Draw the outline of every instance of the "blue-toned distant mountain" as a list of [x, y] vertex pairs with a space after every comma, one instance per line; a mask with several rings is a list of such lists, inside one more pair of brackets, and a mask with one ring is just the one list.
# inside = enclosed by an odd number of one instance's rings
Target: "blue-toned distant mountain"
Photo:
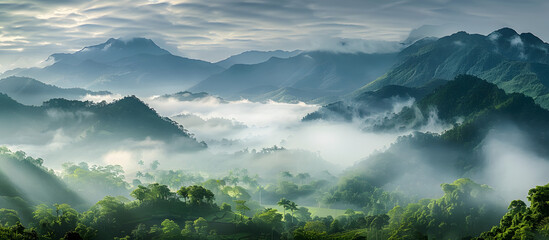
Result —
[[511, 28], [503, 28], [488, 35], [470, 34], [463, 32], [459, 32], [449, 36], [438, 39], [431, 38], [420, 40], [403, 50], [399, 55], [399, 61], [391, 70], [376, 80], [360, 88], [355, 94], [378, 89], [387, 85], [399, 85], [411, 87], [420, 87], [435, 79], [451, 79], [460, 74], [468, 74], [477, 76], [495, 84], [507, 92], [519, 92], [534, 98], [535, 102], [546, 108], [549, 108], [549, 45], [531, 33], [525, 33], [519, 34]]
[[183, 90], [191, 86], [213, 74], [221, 72], [225, 69], [213, 63], [176, 56], [156, 45], [152, 40], [143, 38], [121, 39], [111, 39], [102, 44], [86, 47], [76, 53], [63, 53], [50, 55], [50, 60], [55, 61], [52, 65], [42, 68], [16, 69], [5, 72], [2, 77], [15, 75], [35, 78], [50, 84], [54, 84], [61, 87], [81, 87], [96, 90], [107, 90], [127, 94], [159, 94], [178, 89]]
[[230, 57], [224, 60], [217, 62], [216, 64], [224, 68], [228, 68], [236, 64], [256, 64], [264, 62], [268, 60], [273, 57], [280, 58], [289, 58], [297, 55], [301, 53], [301, 50], [288, 51], [278, 50], [273, 51], [247, 51]]
[[17, 77], [14, 76], [6, 78], [0, 80], [0, 92], [8, 95], [18, 102], [28, 105], [40, 105], [47, 100], [55, 98], [62, 98], [72, 100], [77, 100], [87, 95], [107, 95], [112, 93], [105, 91], [96, 92], [78, 88], [70, 88], [66, 89], [47, 84], [31, 78], [23, 77]]
[[167, 94], [159, 96], [154, 97], [153, 99], [155, 99], [166, 100], [171, 98], [174, 99], [181, 101], [206, 101], [214, 99], [219, 102], [224, 103], [226, 103], [226, 101], [219, 97], [211, 95], [205, 92], [191, 93], [193, 92], [185, 91], [181, 91], [183, 92], [179, 92], [171, 94]]
[[218, 95], [226, 99], [231, 99], [243, 97], [258, 100], [270, 99], [280, 101], [313, 101], [320, 98], [334, 99], [329, 97], [337, 97], [347, 94], [372, 81], [384, 73], [395, 63], [397, 54], [393, 53], [386, 54], [340, 53], [321, 51], [314, 51], [310, 52], [304, 52], [296, 56], [288, 58], [278, 58], [274, 57], [263, 63], [249, 65], [237, 64], [222, 72], [214, 75], [202, 81], [189, 90], [195, 92], [203, 91]]

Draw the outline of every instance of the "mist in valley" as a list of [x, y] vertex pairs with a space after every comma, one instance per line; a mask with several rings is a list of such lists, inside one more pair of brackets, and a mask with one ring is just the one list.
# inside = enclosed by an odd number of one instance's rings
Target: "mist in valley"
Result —
[[[448, 239], [452, 240], [549, 239], [549, 151], [546, 147], [549, 136], [549, 70], [549, 44], [530, 32], [520, 33], [509, 27], [493, 29], [520, 20], [499, 17], [505, 11], [522, 7], [511, 2], [497, 7], [499, 16], [485, 9], [496, 3], [457, 7], [454, 3], [361, 3], [350, 1], [343, 4], [288, 2], [184, 2], [164, 1], [57, 3], [53, 7], [28, 1], [1, 5], [12, 11], [6, 18], [15, 20], [0, 26], [0, 99], [0, 239], [127, 239], [288, 239]], [[31, 64], [48, 50], [53, 51], [39, 64]], [[429, 17], [443, 21], [423, 21], [427, 8]], [[55, 31], [70, 25], [73, 31]], [[46, 28], [41, 22], [56, 22]], [[32, 28], [24, 27], [29, 22], [35, 22]], [[31, 14], [38, 10], [51, 14]], [[65, 36], [54, 40], [53, 34]]]

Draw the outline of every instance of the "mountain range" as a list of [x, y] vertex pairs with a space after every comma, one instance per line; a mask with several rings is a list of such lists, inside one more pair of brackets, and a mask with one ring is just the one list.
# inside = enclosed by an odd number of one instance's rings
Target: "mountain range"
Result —
[[242, 97], [259, 100], [269, 98], [276, 101], [310, 101], [315, 99], [341, 96], [347, 94], [377, 78], [389, 69], [396, 62], [396, 54], [339, 53], [324, 51], [314, 51], [310, 52], [304, 52], [296, 56], [287, 58], [271, 58], [265, 62], [251, 65], [237, 64], [222, 72], [211, 76], [189, 89], [194, 92], [203, 91], [218, 95], [227, 99], [237, 99]]
[[87, 95], [98, 96], [111, 94], [109, 91], [102, 91], [96, 92], [78, 88], [70, 88], [66, 89], [44, 83], [34, 79], [25, 77], [15, 77], [14, 76], [6, 78], [0, 80], [0, 92], [8, 95], [22, 104], [39, 106], [46, 101], [53, 98], [62, 98], [72, 100], [77, 100], [81, 99]]
[[123, 94], [140, 94], [144, 95], [161, 94], [174, 89], [179, 89], [183, 90], [195, 84], [201, 80], [215, 73], [221, 72], [224, 68], [209, 62], [176, 56], [156, 45], [152, 40], [143, 38], [121, 39], [110, 39], [102, 44], [86, 47], [74, 53], [51, 54], [50, 59], [54, 64], [43, 68], [17, 69], [6, 71], [0, 77], [17, 76], [22, 76], [34, 78], [44, 82], [62, 87], [82, 87], [95, 90], [107, 90]]
[[[0, 77], [25, 76], [62, 87], [81, 87], [94, 90], [106, 90], [123, 94], [158, 95], [176, 91], [206, 92], [229, 100], [245, 98], [255, 101], [272, 100], [286, 102], [305, 102], [323, 104], [354, 98], [365, 92], [376, 90], [389, 85], [412, 87], [421, 87], [433, 81], [449, 80], [460, 74], [475, 75], [495, 84], [507, 92], [519, 92], [531, 97], [543, 107], [549, 108], [549, 45], [531, 33], [519, 34], [511, 28], [503, 28], [486, 35], [459, 32], [439, 39], [430, 37], [407, 42], [408, 46], [398, 53], [377, 54], [332, 52], [326, 51], [248, 51], [228, 58], [217, 63], [213, 63], [176, 56], [156, 45], [152, 40], [143, 38], [123, 39], [110, 39], [102, 44], [86, 47], [75, 53], [51, 54], [50, 59], [55, 63], [44, 68], [16, 69], [5, 72]], [[26, 102], [36, 104], [37, 100]]]
[[273, 57], [280, 58], [289, 58], [297, 55], [303, 52], [299, 50], [289, 51], [275, 50], [273, 51], [248, 51], [235, 55], [231, 56], [228, 58], [218, 62], [216, 64], [226, 69], [227, 69], [236, 64], [256, 64], [264, 62], [268, 60]]
[[429, 38], [419, 40], [399, 53], [398, 61], [387, 73], [356, 91], [355, 95], [367, 91], [375, 90], [387, 85], [398, 85], [412, 87], [420, 87], [434, 80], [441, 79], [449, 80], [460, 74], [468, 74], [477, 76], [495, 84], [507, 92], [519, 92], [531, 97], [539, 104], [545, 108], [549, 108], [549, 45], [531, 33], [525, 33], [519, 34], [511, 28], [502, 28], [487, 35], [471, 34], [460, 32], [439, 39]]

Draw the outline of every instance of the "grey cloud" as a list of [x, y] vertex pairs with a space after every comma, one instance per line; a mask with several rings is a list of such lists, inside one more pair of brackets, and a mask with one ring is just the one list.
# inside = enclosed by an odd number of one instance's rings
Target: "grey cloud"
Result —
[[[262, 50], [281, 49], [285, 50], [306, 49], [320, 41], [335, 42], [341, 39], [354, 39], [385, 40], [396, 42], [405, 40], [411, 30], [424, 25], [441, 25], [454, 32], [458, 30], [486, 34], [500, 27], [509, 26], [520, 32], [531, 32], [544, 39], [549, 39], [549, 33], [543, 21], [533, 21], [544, 17], [549, 9], [549, 2], [541, 0], [527, 0], [523, 1], [499, 0], [476, 1], [472, 0], [455, 1], [435, 0], [416, 1], [340, 0], [282, 0], [278, 1], [262, 0], [245, 1], [239, 0], [190, 0], [183, 2], [172, 0], [162, 0], [154, 2], [146, 0], [123, 0], [114, 2], [105, 0], [57, 0], [51, 1], [29, 0], [5, 0], [0, 6], [0, 43], [10, 44], [9, 48], [24, 48], [17, 56], [39, 62], [55, 51], [65, 52], [101, 42], [111, 37], [124, 37], [139, 36], [152, 38], [175, 54], [212, 61], [220, 60], [232, 54], [251, 49]], [[6, 66], [11, 65], [13, 55], [0, 56], [0, 71], [8, 70]], [[47, 49], [32, 47], [44, 42], [60, 44]], [[6, 51], [8, 47], [0, 45], [0, 51]], [[9, 40], [17, 37], [17, 41]]]

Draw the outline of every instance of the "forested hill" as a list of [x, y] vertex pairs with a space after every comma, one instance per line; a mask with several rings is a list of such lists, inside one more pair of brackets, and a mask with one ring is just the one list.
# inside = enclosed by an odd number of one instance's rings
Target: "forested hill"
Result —
[[[540, 161], [545, 161], [549, 155], [545, 145], [549, 136], [549, 111], [534, 103], [533, 99], [518, 93], [507, 94], [495, 85], [473, 76], [461, 75], [434, 90], [409, 107], [405, 107], [401, 112], [384, 118], [378, 126], [378, 130], [390, 130], [397, 131], [421, 129], [428, 131], [431, 123], [446, 126], [447, 130], [440, 133], [414, 132], [407, 136], [402, 136], [385, 151], [373, 153], [349, 169], [333, 193], [333, 201], [341, 201], [355, 205], [372, 204], [377, 209], [381, 208], [387, 210], [393, 207], [391, 200], [378, 205], [369, 202], [365, 193], [377, 188], [397, 188], [409, 195], [421, 197], [432, 197], [432, 191], [428, 190], [436, 188], [439, 183], [452, 181], [457, 178], [468, 177], [501, 188], [504, 178], [510, 177], [509, 173], [502, 173], [488, 178], [485, 174], [494, 166], [492, 160], [488, 160], [486, 155], [490, 148], [489, 142], [496, 137], [507, 144], [525, 144], [529, 154], [540, 157]], [[526, 160], [518, 156], [505, 162], [506, 166], [521, 166]], [[520, 178], [521, 174], [535, 174], [531, 173], [521, 172], [512, 176]], [[498, 151], [512, 151], [512, 149], [498, 149]]]
[[549, 78], [549, 45], [530, 33], [519, 34], [514, 30], [507, 28], [503, 28], [486, 36], [461, 32], [435, 40], [429, 39], [420, 40], [402, 51], [399, 56], [400, 60], [391, 70], [381, 77], [358, 90], [355, 94], [380, 88], [386, 85], [399, 85], [411, 87], [420, 87], [435, 79], [445, 79], [449, 80], [460, 74], [468, 74], [475, 75], [494, 83], [507, 92], [519, 92], [531, 97], [538, 103], [545, 108], [549, 107], [549, 86], [546, 82]]
[[468, 75], [461, 75], [446, 83], [418, 101], [415, 105], [421, 112], [419, 116], [413, 107], [405, 108], [393, 118], [385, 122], [383, 128], [401, 128], [412, 125], [420, 126], [428, 121], [430, 113], [435, 111], [438, 119], [449, 124], [461, 122], [454, 127], [442, 134], [442, 138], [461, 144], [468, 144], [476, 147], [489, 131], [499, 124], [510, 123], [516, 124], [520, 129], [526, 132], [540, 144], [549, 137], [549, 111], [541, 107], [531, 98], [519, 93], [506, 93], [495, 85], [479, 78]]
[[127, 139], [143, 140], [147, 138], [161, 140], [180, 139], [182, 149], [204, 149], [205, 144], [197, 142], [187, 130], [170, 119], [159, 116], [156, 112], [135, 96], [126, 97], [111, 103], [100, 103], [84, 102], [75, 100], [55, 99], [49, 100], [39, 107], [25, 106], [15, 101], [3, 93], [0, 97], [0, 121], [2, 125], [0, 129], [2, 144], [12, 144], [29, 139], [20, 139], [26, 135], [19, 133], [30, 132], [34, 134], [34, 143], [46, 142], [52, 138], [56, 131], [61, 131], [65, 135], [69, 136], [81, 143], [92, 141], [106, 142]]
[[112, 93], [105, 91], [94, 92], [80, 88], [60, 88], [56, 86], [43, 83], [35, 79], [24, 77], [18, 77], [12, 76], [0, 80], [0, 92], [8, 95], [21, 103], [28, 105], [33, 105], [40, 106], [43, 102], [53, 98], [61, 98], [77, 100], [89, 95], [106, 95]]
[[67, 203], [78, 209], [86, 209], [85, 200], [67, 188], [67, 186], [51, 171], [42, 166], [43, 160], [39, 158], [32, 158], [21, 151], [13, 152], [4, 147], [0, 147], [0, 164], [3, 168], [0, 168], [0, 204], [3, 208], [7, 208], [16, 210], [24, 222], [32, 221], [32, 213], [36, 205], [44, 203], [50, 205], [56, 203]]

